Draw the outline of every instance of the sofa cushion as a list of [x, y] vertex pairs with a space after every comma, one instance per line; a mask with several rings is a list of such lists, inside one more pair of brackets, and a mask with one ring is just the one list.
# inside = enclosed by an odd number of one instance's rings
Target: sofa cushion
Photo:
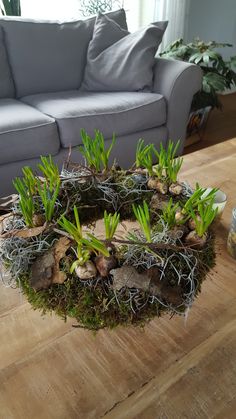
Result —
[[28, 105], [14, 99], [0, 99], [0, 164], [22, 160], [41, 156], [39, 155], [53, 154], [57, 153], [60, 147], [60, 144], [58, 136], [57, 127], [54, 120]]
[[[88, 44], [92, 36], [95, 18], [84, 20], [63, 23], [44, 21], [37, 21], [13, 18], [5, 18], [0, 20], [0, 24], [4, 30], [9, 58], [13, 73], [16, 89], [17, 97], [44, 92], [54, 92], [79, 88], [82, 81], [86, 60]], [[122, 26], [127, 27], [124, 9], [110, 13], [110, 17], [115, 20]]]
[[15, 93], [14, 90], [14, 86], [8, 61], [8, 59], [4, 41], [3, 32], [1, 26], [0, 28], [0, 98], [10, 98], [14, 97]]
[[56, 93], [35, 95], [22, 98], [22, 100], [38, 109], [42, 112], [54, 118], [58, 124], [61, 143], [63, 147], [75, 146], [81, 143], [80, 136], [80, 131], [83, 127], [91, 136], [94, 132], [94, 129], [99, 129], [104, 135], [105, 139], [111, 138], [113, 132], [117, 135], [123, 135], [158, 126], [164, 124], [166, 120], [166, 105], [164, 97], [158, 94], [149, 93], [127, 92], [112, 92], [100, 93], [71, 91]]
[[131, 34], [127, 31], [123, 29], [115, 22], [102, 14], [98, 14], [94, 28], [93, 37], [89, 44], [84, 78], [82, 86], [83, 90], [96, 91], [138, 91], [140, 90], [151, 91], [153, 82], [153, 69], [155, 62], [155, 54], [160, 44], [168, 22], [156, 22]]

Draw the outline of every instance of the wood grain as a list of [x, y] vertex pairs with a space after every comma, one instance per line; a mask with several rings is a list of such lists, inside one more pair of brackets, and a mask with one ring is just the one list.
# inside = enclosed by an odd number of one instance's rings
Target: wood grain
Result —
[[225, 191], [228, 197], [228, 202], [218, 229], [218, 248], [217, 265], [203, 285], [202, 292], [195, 302], [187, 317], [175, 317], [171, 319], [166, 315], [162, 318], [153, 320], [143, 328], [120, 327], [114, 330], [101, 330], [95, 336], [92, 332], [72, 328], [73, 320], [66, 323], [54, 316], [41, 316], [39, 312], [32, 310], [30, 306], [19, 294], [17, 290], [0, 288], [0, 419], [80, 419], [115, 418], [156, 419], [209, 418], [226, 419], [235, 417], [236, 396], [236, 262], [226, 253], [226, 240], [233, 206], [236, 206], [236, 139], [235, 139], [186, 156], [182, 176], [194, 185], [197, 180], [204, 185], [219, 186]]

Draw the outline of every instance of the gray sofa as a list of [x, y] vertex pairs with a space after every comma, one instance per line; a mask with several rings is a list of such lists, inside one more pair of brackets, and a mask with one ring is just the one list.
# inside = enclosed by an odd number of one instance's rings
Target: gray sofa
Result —
[[[94, 128], [102, 131], [108, 144], [111, 140], [112, 134], [116, 133], [117, 139], [113, 154], [122, 166], [128, 167], [133, 163], [137, 141], [142, 136], [146, 142], [152, 142], [157, 145], [162, 141], [164, 145], [170, 137], [174, 141], [181, 139], [181, 152], [184, 145], [186, 127], [192, 96], [201, 86], [201, 71], [197, 66], [175, 61], [157, 58], [155, 63], [153, 92], [80, 92], [86, 60], [87, 48], [93, 32], [94, 18], [83, 21], [76, 21], [65, 23], [31, 21], [18, 18], [1, 18], [0, 23], [0, 197], [12, 192], [12, 178], [20, 175], [22, 166], [29, 165], [35, 168], [41, 155], [53, 155], [56, 162], [61, 166], [72, 146], [72, 159], [80, 162], [81, 158], [77, 145], [81, 144], [80, 131], [83, 127], [89, 134], [93, 134]], [[126, 29], [125, 12], [121, 9], [108, 15]]]

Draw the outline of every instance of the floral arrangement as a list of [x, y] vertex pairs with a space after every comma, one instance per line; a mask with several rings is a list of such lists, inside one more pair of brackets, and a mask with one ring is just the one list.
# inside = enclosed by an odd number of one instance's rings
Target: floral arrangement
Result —
[[[107, 149], [102, 132], [96, 131], [93, 139], [83, 130], [80, 151], [84, 157], [85, 165], [67, 162], [60, 173], [51, 156], [42, 157], [36, 174], [30, 167], [24, 167], [22, 177], [14, 179], [14, 185], [18, 195], [10, 213], [2, 220], [0, 255], [4, 269], [10, 274], [11, 282], [20, 287], [34, 308], [43, 312], [54, 311], [65, 319], [69, 316], [76, 319], [79, 326], [96, 330], [105, 326], [113, 327], [119, 324], [140, 324], [164, 312], [183, 314], [192, 304], [208, 271], [215, 265], [214, 238], [211, 226], [217, 214], [214, 204], [215, 188], [206, 196], [206, 190], [198, 185], [193, 190], [187, 183], [177, 180], [184, 158], [177, 157], [178, 143], [169, 142], [165, 148], [162, 144], [159, 151], [153, 144], [145, 145], [144, 140], [140, 139], [137, 146], [135, 163], [130, 170], [123, 170], [115, 163], [109, 165], [110, 155], [115, 142], [115, 135]], [[100, 233], [95, 232], [100, 222]]]

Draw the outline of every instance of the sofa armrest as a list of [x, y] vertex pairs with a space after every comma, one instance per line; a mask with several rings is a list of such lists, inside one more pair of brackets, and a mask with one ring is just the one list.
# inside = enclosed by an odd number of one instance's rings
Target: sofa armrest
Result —
[[164, 96], [167, 102], [167, 118], [168, 138], [175, 142], [180, 139], [181, 143], [178, 151], [180, 155], [183, 149], [186, 135], [186, 129], [193, 95], [201, 89], [202, 81], [202, 72], [199, 66], [181, 61], [161, 58], [156, 58], [156, 62], [154, 70], [154, 92], [161, 94]]

